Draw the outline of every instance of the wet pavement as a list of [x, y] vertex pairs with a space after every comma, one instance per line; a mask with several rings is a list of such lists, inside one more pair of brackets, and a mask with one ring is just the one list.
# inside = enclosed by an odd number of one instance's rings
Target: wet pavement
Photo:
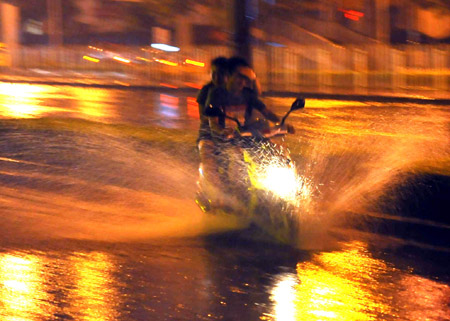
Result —
[[[166, 92], [0, 83], [0, 276], [0, 315], [3, 320], [392, 320], [446, 320], [449, 314], [450, 280], [448, 267], [449, 247], [447, 242], [434, 242], [433, 238], [401, 233], [385, 233], [388, 220], [400, 223], [399, 231], [412, 221], [420, 227], [448, 231], [448, 222], [444, 219], [447, 203], [442, 196], [442, 206], [432, 207], [425, 201], [437, 196], [432, 183], [417, 179], [418, 174], [437, 176], [442, 179], [440, 190], [445, 190], [449, 173], [449, 113], [448, 106], [308, 99], [304, 112], [292, 114], [290, 121], [298, 131], [286, 140], [300, 172], [314, 187], [310, 202], [302, 206], [302, 232], [299, 249], [254, 240], [233, 217], [204, 215], [193, 202], [198, 161], [195, 143], [198, 126], [198, 109], [193, 96], [171, 90]], [[267, 98], [266, 103], [280, 115], [290, 107], [291, 98]]]

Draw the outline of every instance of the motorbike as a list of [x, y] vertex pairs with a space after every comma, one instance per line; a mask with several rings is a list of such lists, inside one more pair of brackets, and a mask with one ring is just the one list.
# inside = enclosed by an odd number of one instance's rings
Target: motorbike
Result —
[[[267, 120], [259, 119], [243, 126], [236, 118], [225, 116], [238, 124], [235, 132], [223, 145], [217, 153], [218, 173], [224, 190], [217, 190], [217, 186], [208, 180], [204, 172], [202, 163], [199, 167], [199, 178], [197, 182], [197, 189], [196, 202], [202, 211], [213, 214], [219, 211], [240, 217], [251, 225], [255, 226], [264, 233], [277, 242], [288, 244], [295, 243], [299, 227], [296, 211], [302, 186], [302, 183], [297, 173], [295, 165], [290, 156], [288, 149], [284, 147], [284, 137], [293, 131], [292, 126], [286, 125], [285, 121], [291, 112], [304, 108], [305, 102], [303, 98], [297, 98], [278, 126], [270, 126]], [[219, 205], [216, 202], [218, 194], [226, 195], [228, 201]]]

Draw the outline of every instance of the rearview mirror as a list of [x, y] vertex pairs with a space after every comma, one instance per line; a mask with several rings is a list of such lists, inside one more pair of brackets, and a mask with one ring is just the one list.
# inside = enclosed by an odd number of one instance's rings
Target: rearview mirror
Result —
[[280, 125], [284, 125], [284, 123], [287, 118], [292, 111], [298, 110], [304, 108], [305, 104], [305, 102], [304, 98], [297, 98], [292, 104], [290, 109], [282, 119], [280, 123]]
[[303, 98], [297, 98], [293, 103], [290, 110], [293, 111], [301, 109], [305, 107], [305, 99]]

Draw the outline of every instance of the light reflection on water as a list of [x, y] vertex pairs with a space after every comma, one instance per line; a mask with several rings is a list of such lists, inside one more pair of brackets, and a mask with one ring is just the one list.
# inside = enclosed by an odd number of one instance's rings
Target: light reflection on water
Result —
[[90, 89], [75, 87], [70, 87], [68, 92], [70, 93], [77, 102], [77, 107], [74, 111], [75, 117], [84, 118], [91, 120], [98, 121], [104, 121], [117, 118], [117, 111], [108, 103], [111, 98], [110, 94], [107, 90], [103, 89], [95, 88], [88, 88]]
[[5, 253], [0, 256], [0, 314], [1, 320], [15, 321], [46, 320], [52, 319], [56, 316], [67, 318], [74, 318], [78, 320], [117, 320], [117, 306], [120, 302], [116, 294], [112, 276], [114, 266], [106, 254], [97, 252], [87, 253], [76, 253], [63, 260], [61, 258], [51, 259], [43, 255], [33, 255], [16, 251], [9, 253]]
[[0, 103], [1, 101], [0, 110], [0, 117], [11, 118], [33, 118], [42, 116], [55, 109], [47, 106], [41, 106], [39, 99], [56, 91], [56, 90], [49, 86], [40, 86], [25, 84], [20, 84], [0, 83]]
[[[0, 83], [0, 117], [17, 119], [24, 118], [39, 118], [52, 115], [55, 116], [68, 115], [98, 121], [104, 121], [118, 117], [115, 113], [114, 109], [109, 108], [108, 100], [111, 98], [108, 90], [102, 89], [90, 88], [68, 87], [63, 90], [59, 88], [47, 85]], [[73, 100], [77, 102], [75, 108], [66, 102], [62, 105], [57, 99]]]
[[273, 312], [262, 317], [263, 319], [282, 320], [378, 320], [443, 320], [449, 315], [450, 309], [449, 305], [450, 287], [445, 284], [399, 270], [380, 259], [372, 257], [365, 243], [356, 241], [346, 244], [344, 250], [315, 254], [311, 260], [297, 264], [297, 274], [287, 273], [277, 276], [271, 292], [271, 299], [274, 303]]
[[[403, 270], [380, 258], [373, 257], [364, 242], [355, 241], [345, 244], [342, 250], [316, 253], [309, 259], [298, 262], [295, 273], [289, 272], [274, 273], [268, 278], [274, 282], [269, 288], [264, 286], [256, 280], [267, 277], [267, 272], [255, 270], [250, 266], [235, 266], [232, 254], [222, 268], [211, 271], [208, 262], [213, 262], [218, 258], [214, 252], [207, 252], [201, 247], [180, 248], [179, 253], [171, 248], [151, 248], [149, 253], [124, 250], [64, 251], [11, 251], [0, 254], [0, 319], [8, 321], [25, 321], [62, 319], [91, 321], [96, 320], [209, 320], [211, 315], [218, 319], [239, 315], [250, 317], [259, 310], [261, 320], [293, 321], [298, 320], [418, 320], [445, 320], [450, 312], [449, 302], [450, 290], [449, 286], [436, 280], [414, 274], [410, 269]], [[236, 263], [248, 252], [237, 251]], [[229, 277], [237, 274], [243, 275], [234, 282]]]
[[159, 111], [161, 115], [169, 117], [178, 117], [179, 115], [179, 98], [171, 95], [164, 94], [160, 94], [159, 97], [160, 100], [159, 105]]
[[43, 288], [42, 269], [43, 267], [39, 257], [22, 253], [7, 253], [0, 256], [0, 315], [3, 320], [11, 321], [32, 320], [43, 316], [46, 312], [43, 303], [48, 298]]
[[177, 94], [157, 93], [150, 91], [141, 91], [137, 92], [120, 90], [113, 90], [105, 88], [79, 87], [74, 86], [60, 87], [47, 85], [10, 83], [0, 83], [0, 119], [32, 119], [49, 117], [76, 118], [103, 123], [157, 124], [166, 128], [198, 128], [198, 121], [199, 117], [196, 97], [181, 97]]
[[[3, 216], [21, 228], [28, 223], [46, 235], [57, 234], [68, 238], [83, 233], [83, 238], [111, 240], [156, 234], [167, 235], [186, 233], [195, 226], [194, 203], [165, 195], [152, 195], [148, 186], [163, 182], [162, 190], [189, 192], [184, 186], [191, 176], [184, 158], [174, 159], [145, 145], [133, 146], [131, 139], [117, 140], [110, 136], [70, 136], [66, 142], [63, 135], [49, 135], [47, 144], [42, 132], [22, 132], [23, 137], [15, 133], [16, 127], [3, 141], [5, 146], [18, 140], [26, 146], [24, 159], [15, 158], [20, 149], [5, 149], [1, 159], [8, 187], [0, 187]], [[450, 313], [448, 306], [449, 287], [439, 282], [399, 270], [382, 260], [372, 257], [364, 242], [349, 243], [342, 251], [317, 253], [311, 260], [298, 262], [297, 273], [285, 273], [273, 277], [276, 281], [270, 293], [256, 281], [247, 283], [260, 294], [242, 300], [250, 307], [261, 295], [274, 300], [274, 310], [266, 313], [263, 318], [279, 320], [444, 320]], [[312, 168], [309, 177], [315, 177], [317, 182], [334, 182], [333, 207], [348, 206], [366, 191], [382, 190], [396, 172], [424, 159], [432, 163], [448, 154], [447, 113], [425, 109], [397, 112], [363, 111], [357, 118], [358, 108], [363, 109], [366, 103], [350, 110], [335, 110], [333, 104], [320, 103], [321, 108], [312, 106], [304, 113], [292, 116], [303, 132], [296, 137], [306, 137], [311, 147], [303, 154], [311, 160]], [[0, 315], [3, 320], [49, 320], [53, 315], [80, 320], [109, 320], [122, 319], [124, 292], [136, 297], [130, 284], [118, 286], [114, 276], [120, 269], [113, 256], [102, 252], [57, 253], [55, 257], [11, 251], [0, 255]], [[194, 98], [182, 99], [169, 95], [156, 93], [148, 106], [131, 93], [123, 94], [121, 102], [115, 101], [118, 91], [79, 88], [65, 89], [66, 101], [75, 100], [67, 107], [51, 107], [57, 94], [51, 86], [0, 86], [0, 117], [9, 118], [47, 117], [66, 113], [70, 116], [102, 122], [129, 121], [141, 124], [141, 120], [160, 119], [164, 127], [174, 126], [173, 119], [184, 116], [186, 102], [188, 116], [193, 119], [198, 113]], [[219, 283], [235, 270], [245, 275], [246, 266], [238, 261], [232, 268], [222, 270], [223, 261], [213, 263], [211, 267], [218, 274], [217, 281], [202, 274], [198, 283], [198, 264], [192, 264], [189, 255], [168, 266], [162, 258], [159, 276], [142, 282], [144, 288], [153, 288], [147, 293], [168, 304], [162, 307], [153, 302], [134, 303], [129, 309], [166, 311], [175, 306], [183, 312], [186, 307], [192, 309], [192, 315], [208, 313], [211, 306], [190, 297], [188, 289], [199, 287], [200, 282]], [[366, 163], [351, 154], [351, 158], [325, 159], [325, 156], [353, 152], [368, 158]], [[232, 291], [220, 298], [220, 305], [245, 293]], [[36, 177], [37, 190], [31, 190], [31, 181], [21, 177]], [[62, 175], [56, 168], [67, 163], [68, 172]], [[168, 134], [154, 134], [158, 140], [166, 141]], [[154, 132], [131, 128], [144, 136]], [[179, 146], [194, 145], [194, 140], [185, 140]], [[257, 254], [246, 258], [249, 262], [257, 261]], [[18, 238], [30, 234], [18, 229]], [[46, 191], [46, 186], [57, 187], [56, 191]], [[230, 287], [236, 287], [235, 280], [230, 280]], [[233, 262], [233, 258], [227, 255], [225, 260]], [[167, 225], [168, 234], [161, 230]], [[227, 303], [230, 309], [240, 310]]]
[[70, 263], [75, 273], [74, 277], [75, 287], [70, 299], [73, 305], [73, 310], [72, 314], [76, 314], [80, 312], [80, 320], [93, 321], [97, 321], [116, 320], [117, 317], [116, 304], [119, 304], [118, 299], [114, 285], [114, 280], [112, 276], [115, 267], [109, 259], [108, 255], [98, 252], [90, 253], [78, 253], [70, 259]]
[[172, 121], [185, 118], [197, 121], [199, 117], [197, 104], [195, 97], [185, 97], [181, 99], [175, 95], [167, 94], [155, 94], [151, 92], [141, 92], [137, 94], [130, 92], [100, 88], [70, 87], [56, 87], [48, 85], [0, 83], [0, 118], [13, 119], [52, 117], [71, 117], [106, 123], [119, 122], [126, 122], [141, 123], [158, 121], [164, 127], [180, 127]]
[[385, 302], [383, 296], [379, 297], [376, 293], [371, 291], [377, 288], [380, 274], [388, 272], [388, 267], [384, 262], [371, 258], [363, 243], [355, 242], [343, 251], [319, 254], [310, 262], [301, 263], [297, 267], [298, 276], [302, 283], [298, 285], [297, 300], [308, 303], [300, 306], [300, 315], [307, 315], [310, 320], [334, 319], [339, 320], [372, 320], [378, 314], [390, 314], [389, 302]]

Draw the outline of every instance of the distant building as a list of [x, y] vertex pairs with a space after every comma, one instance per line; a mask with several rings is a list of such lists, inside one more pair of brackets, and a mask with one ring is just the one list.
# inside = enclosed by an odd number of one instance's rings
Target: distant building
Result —
[[[179, 46], [228, 45], [232, 43], [233, 0], [217, 0], [193, 2], [184, 5], [184, 10], [171, 9], [166, 16], [158, 18], [149, 14], [153, 7], [143, 0], [28, 0], [24, 1], [0, 0], [0, 16], [1, 42], [14, 42], [25, 45], [66, 44], [92, 44], [103, 42], [131, 45], [147, 45], [161, 37], [172, 44]], [[437, 10], [435, 6], [426, 8], [418, 5], [419, 1], [403, 0], [285, 0], [266, 1], [250, 1], [253, 5], [260, 4], [251, 10], [252, 18], [252, 35], [254, 43], [260, 43], [317, 44], [328, 42], [336, 44], [362, 44], [379, 42], [397, 44], [420, 43], [450, 43], [450, 4], [446, 10]], [[160, 1], [161, 6], [170, 6], [171, 2]], [[436, 3], [445, 3], [445, 0], [435, 0]], [[159, 6], [158, 1], [154, 0], [152, 5]]]
[[[122, 44], [138, 45], [151, 44], [151, 28], [153, 21], [151, 17], [145, 14], [141, 4], [135, 1], [99, 0], [28, 0], [12, 2], [19, 11], [17, 28], [18, 42], [24, 45], [42, 45], [49, 44], [52, 36], [56, 33], [60, 35], [60, 44], [90, 44], [94, 42], [110, 42]], [[2, 17], [0, 23], [5, 30], [6, 20]]]
[[[272, 8], [266, 9], [266, 26], [262, 25], [266, 32], [278, 33], [282, 30], [284, 37], [288, 36], [288, 28], [282, 28], [286, 22], [292, 23], [308, 32], [338, 44], [359, 44], [379, 42], [397, 44], [450, 42], [450, 2], [447, 2], [447, 9], [440, 10], [437, 6], [427, 8], [419, 6], [419, 1], [403, 0], [305, 0], [301, 1], [289, 0], [278, 0], [273, 7], [279, 6], [284, 9], [278, 18], [272, 15]], [[306, 38], [308, 33], [296, 31], [290, 38], [298, 37], [300, 42]], [[445, 4], [445, 0], [441, 0], [441, 4]]]

